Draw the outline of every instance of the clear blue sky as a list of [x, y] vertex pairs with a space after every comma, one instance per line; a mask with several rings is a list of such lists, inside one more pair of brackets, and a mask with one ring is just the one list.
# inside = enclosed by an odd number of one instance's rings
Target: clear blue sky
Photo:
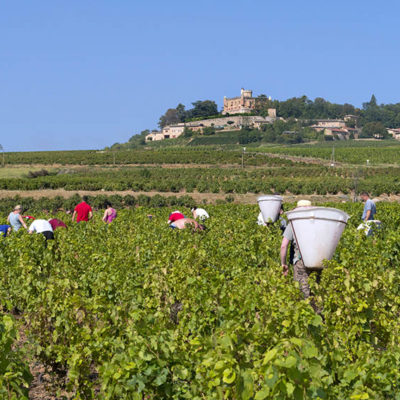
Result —
[[400, 32], [399, 28], [400, 2], [396, 0], [334, 0], [273, 1], [265, 0], [207, 0], [197, 1], [81, 0], [59, 1], [9, 0], [0, 2], [0, 142], [7, 151], [99, 148], [128, 140], [131, 135], [147, 128], [156, 128], [159, 116], [167, 109], [181, 102], [189, 107], [192, 101], [212, 99], [221, 107], [223, 96], [237, 96], [241, 87], [253, 89], [255, 95], [263, 93], [279, 100], [305, 94], [311, 98], [320, 96], [335, 102], [349, 102], [359, 106], [374, 93], [380, 103], [400, 102]]

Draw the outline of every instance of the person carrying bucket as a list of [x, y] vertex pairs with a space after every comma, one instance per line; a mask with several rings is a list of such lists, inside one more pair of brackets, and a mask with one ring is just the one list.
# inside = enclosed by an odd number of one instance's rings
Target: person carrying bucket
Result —
[[373, 200], [371, 200], [367, 192], [362, 192], [360, 196], [363, 202], [365, 202], [362, 217], [363, 223], [358, 226], [357, 230], [364, 231], [366, 236], [373, 236], [375, 231], [381, 227], [381, 223], [379, 220], [375, 220], [376, 210], [376, 206]]
[[[288, 224], [284, 232], [280, 250], [280, 255], [281, 263], [284, 275], [287, 276], [289, 269], [286, 260], [290, 242], [292, 243], [294, 251], [293, 258], [294, 280], [299, 282], [301, 292], [302, 292], [305, 298], [310, 297], [310, 288], [308, 282], [308, 278], [310, 274], [313, 270], [306, 268], [301, 257], [300, 251], [297, 243], [296, 242], [291, 224]], [[304, 207], [311, 207], [312, 203], [308, 200], [300, 200], [297, 204], [297, 208]]]
[[[284, 212], [284, 207], [282, 203], [279, 213], [279, 218], [278, 220], [282, 233], [284, 232], [287, 226], [287, 222], [283, 216]], [[272, 223], [266, 222], [265, 222], [263, 217], [262, 212], [260, 212], [257, 218], [257, 224], [263, 226], [267, 226], [271, 224]]]
[[363, 221], [366, 222], [374, 219], [376, 212], [376, 208], [375, 204], [370, 198], [368, 193], [367, 192], [363, 192], [360, 196], [361, 198], [365, 203], [362, 216]]

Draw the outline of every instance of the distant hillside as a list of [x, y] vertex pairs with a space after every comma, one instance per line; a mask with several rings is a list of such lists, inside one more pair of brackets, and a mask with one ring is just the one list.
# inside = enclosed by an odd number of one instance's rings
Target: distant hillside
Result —
[[[284, 118], [286, 125], [282, 125], [282, 121], [278, 121], [270, 127], [264, 127], [258, 132], [245, 130], [233, 133], [212, 131], [207, 132], [207, 137], [188, 135], [184, 138], [165, 140], [163, 144], [150, 143], [146, 146], [166, 146], [188, 144], [192, 145], [203, 144], [230, 144], [234, 142], [243, 144], [252, 142], [277, 143], [286, 143], [291, 144], [324, 139], [321, 135], [317, 135], [307, 128], [313, 120], [322, 119], [342, 119], [347, 115], [354, 115], [356, 123], [362, 133], [362, 137], [373, 137], [377, 135], [383, 138], [387, 137], [386, 128], [400, 128], [400, 103], [392, 104], [378, 104], [375, 95], [371, 97], [370, 101], [363, 103], [362, 108], [358, 108], [350, 104], [337, 104], [329, 102], [322, 98], [311, 100], [305, 96], [290, 99], [283, 101], [269, 99], [261, 95], [259, 105], [254, 111], [254, 115], [266, 116], [270, 108], [276, 109], [277, 118]], [[208, 118], [222, 116], [216, 113], [216, 103], [210, 100], [193, 102], [193, 108], [187, 111], [181, 103], [176, 108], [168, 109], [164, 115], [160, 117], [159, 126], [165, 126], [165, 124], [186, 122], [198, 118]], [[145, 138], [151, 131], [146, 130], [134, 135], [126, 143], [116, 143], [111, 147], [115, 149], [124, 149], [137, 148], [146, 145]]]

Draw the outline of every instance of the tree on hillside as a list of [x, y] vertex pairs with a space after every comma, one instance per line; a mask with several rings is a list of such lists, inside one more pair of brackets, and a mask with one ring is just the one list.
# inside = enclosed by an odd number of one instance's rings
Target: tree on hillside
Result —
[[262, 94], [257, 97], [257, 100], [255, 106], [254, 113], [258, 115], [264, 116], [268, 116], [268, 109], [271, 108], [275, 108], [272, 101], [266, 96], [267, 95]]
[[381, 122], [369, 122], [364, 125], [362, 131], [361, 137], [368, 138], [375, 137], [383, 139], [388, 137], [388, 133], [385, 127], [384, 126]]
[[176, 106], [177, 116], [180, 122], [184, 122], [186, 117], [186, 113], [185, 106], [183, 104], [179, 103], [177, 107]]
[[218, 109], [217, 105], [214, 101], [208, 100], [204, 100], [206, 101], [197, 101], [192, 103], [193, 107], [193, 108], [187, 111], [186, 114], [186, 118], [188, 119], [193, 118], [206, 117], [213, 116], [218, 114]]
[[192, 103], [193, 107], [192, 109], [186, 110], [184, 104], [180, 104], [175, 108], [171, 108], [166, 111], [165, 114], [160, 117], [158, 124], [161, 129], [168, 125], [184, 122], [188, 119], [195, 118], [199, 118], [213, 116], [218, 114], [218, 109], [217, 105], [214, 101], [208, 100], [203, 101], [197, 101]]
[[177, 109], [169, 108], [165, 113], [165, 114], [160, 117], [158, 124], [161, 129], [168, 125], [175, 124], [181, 122], [180, 117], [179, 111]]

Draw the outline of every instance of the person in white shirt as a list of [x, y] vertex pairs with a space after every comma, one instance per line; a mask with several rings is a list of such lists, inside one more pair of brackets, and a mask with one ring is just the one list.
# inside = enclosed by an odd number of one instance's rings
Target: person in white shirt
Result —
[[47, 220], [41, 219], [36, 219], [30, 226], [28, 232], [29, 230], [29, 234], [37, 233], [41, 233], [46, 239], [47, 240], [45, 241], [54, 239], [54, 235], [52, 226], [51, 225]]
[[209, 218], [209, 215], [205, 209], [201, 208], [200, 208], [195, 207], [191, 209], [192, 213], [194, 219], [198, 219], [197, 218], [202, 221]]

